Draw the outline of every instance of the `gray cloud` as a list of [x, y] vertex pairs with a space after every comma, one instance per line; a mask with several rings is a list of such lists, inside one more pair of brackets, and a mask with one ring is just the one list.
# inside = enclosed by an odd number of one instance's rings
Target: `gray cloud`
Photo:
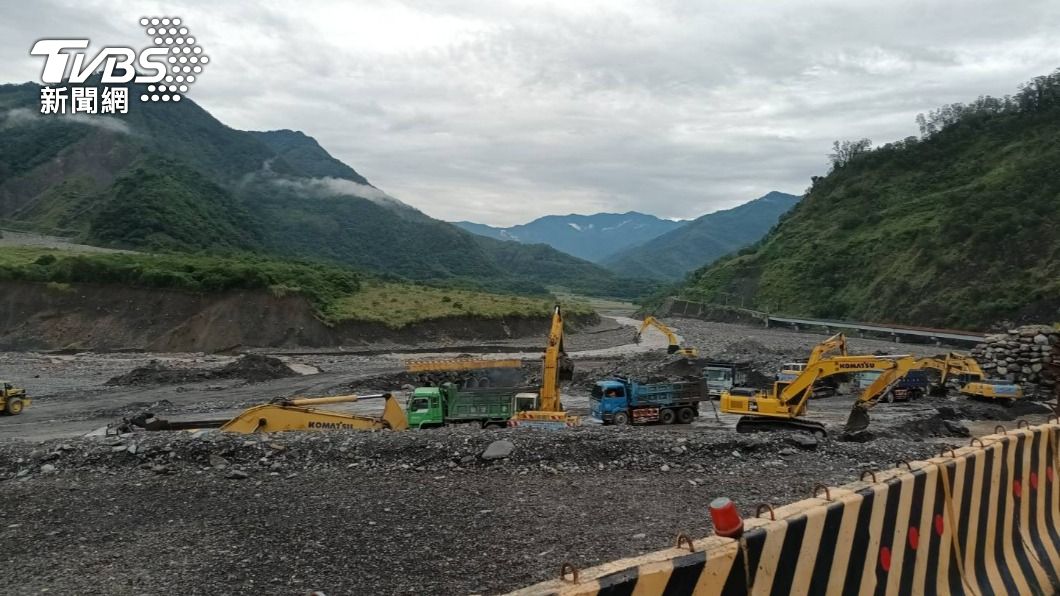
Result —
[[415, 209], [397, 199], [374, 187], [343, 179], [331, 177], [320, 177], [322, 178], [299, 179], [277, 178], [271, 179], [271, 182], [279, 186], [291, 189], [304, 194], [326, 197], [357, 197], [369, 200], [383, 206], [405, 210], [413, 210]]
[[[432, 216], [507, 225], [550, 213], [639, 210], [681, 219], [732, 206], [775, 189], [798, 193], [824, 168], [833, 139], [868, 137], [880, 143], [915, 134], [914, 116], [946, 103], [1014, 92], [1017, 83], [1060, 66], [1060, 4], [1046, 0], [1025, 0], [1018, 3], [875, 0], [697, 3], [662, 0], [621, 3], [598, 1], [399, 0], [346, 3], [304, 0], [294, 5], [189, 0], [166, 3], [164, 11], [185, 19], [214, 60], [189, 95], [229, 126], [248, 129], [299, 128], [394, 196]], [[133, 2], [47, 0], [46, 6], [14, 5], [0, 25], [0, 81], [36, 80], [41, 66], [27, 50], [38, 37], [85, 34], [98, 42], [143, 44], [136, 20], [145, 9]]]
[[[77, 123], [92, 126], [106, 131], [129, 135], [132, 131], [127, 123], [116, 118], [108, 116], [81, 114], [67, 114], [58, 116]], [[24, 108], [16, 108], [7, 111], [4, 115], [3, 123], [4, 127], [29, 125], [42, 121], [44, 117], [37, 112]]]

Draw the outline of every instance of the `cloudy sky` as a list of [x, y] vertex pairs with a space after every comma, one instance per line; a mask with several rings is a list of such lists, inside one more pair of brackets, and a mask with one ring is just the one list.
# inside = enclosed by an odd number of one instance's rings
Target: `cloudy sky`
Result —
[[96, 44], [146, 46], [138, 20], [143, 15], [180, 16], [213, 60], [188, 95], [225, 123], [240, 129], [298, 128], [382, 189], [435, 217], [508, 225], [555, 213], [639, 210], [670, 218], [688, 218], [736, 205], [775, 189], [801, 194], [812, 175], [824, 173], [832, 140], [865, 137], [880, 143], [916, 134], [915, 115], [946, 103], [1014, 92], [1020, 81], [1060, 68], [1060, 3], [1055, 0], [923, 1], [881, 0], [692, 2], [673, 0], [634, 2], [561, 0], [255, 1], [0, 0], [0, 82], [38, 81], [43, 61], [27, 54], [36, 38], [89, 37]]

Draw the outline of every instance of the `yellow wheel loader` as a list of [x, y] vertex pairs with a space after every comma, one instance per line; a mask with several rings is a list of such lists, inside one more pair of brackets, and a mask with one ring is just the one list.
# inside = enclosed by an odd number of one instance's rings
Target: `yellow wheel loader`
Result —
[[18, 415], [31, 403], [31, 399], [26, 395], [25, 389], [14, 387], [10, 382], [0, 380], [0, 413], [7, 415]]

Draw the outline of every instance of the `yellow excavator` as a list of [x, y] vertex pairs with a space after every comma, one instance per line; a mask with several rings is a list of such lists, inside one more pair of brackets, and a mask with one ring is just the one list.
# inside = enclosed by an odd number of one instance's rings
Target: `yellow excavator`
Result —
[[563, 349], [563, 321], [560, 306], [555, 305], [547, 345], [543, 358], [542, 377], [542, 384], [538, 394], [519, 394], [515, 395], [517, 404], [536, 403], [536, 409], [519, 409], [509, 422], [513, 426], [522, 426], [546, 428], [562, 428], [579, 424], [580, 419], [567, 413], [563, 409], [560, 397], [560, 381], [573, 379], [573, 363]]
[[940, 378], [934, 390], [944, 393], [947, 387], [953, 385], [965, 396], [999, 400], [1006, 404], [1023, 397], [1023, 390], [1018, 384], [999, 379], [995, 380], [988, 379], [975, 358], [956, 352], [950, 352], [944, 355], [921, 358], [915, 368], [938, 371]]
[[[826, 356], [836, 352], [841, 356], [847, 356], [846, 339], [844, 333], [838, 333], [821, 342], [812, 348], [809, 358], [806, 362], [793, 362], [784, 364], [780, 372], [777, 376], [777, 380], [784, 381], [791, 381], [800, 375], [807, 367], [811, 366]], [[822, 397], [829, 397], [835, 395], [837, 387], [835, 383], [829, 382], [817, 384], [811, 397], [815, 398]]]
[[917, 368], [924, 370], [933, 370], [939, 373], [938, 385], [943, 388], [952, 383], [964, 383], [983, 380], [985, 376], [977, 361], [972, 358], [956, 352], [950, 352], [946, 354], [920, 358], [917, 363]]
[[664, 334], [668, 340], [667, 354], [676, 354], [688, 358], [698, 358], [698, 350], [693, 347], [683, 347], [679, 345], [677, 336], [670, 328], [652, 316], [647, 316], [643, 321], [635, 337], [635, 341], [639, 344], [642, 333], [649, 327], [653, 326]]
[[[265, 404], [251, 407], [231, 419], [186, 421], [169, 421], [157, 418], [148, 412], [124, 421], [123, 425], [150, 430], [187, 430], [211, 428], [218, 428], [222, 431], [245, 434], [302, 430], [348, 431], [403, 430], [408, 428], [407, 417], [395, 398], [390, 393], [373, 395], [350, 395], [310, 398], [277, 399]], [[385, 399], [383, 416], [376, 417], [319, 409], [314, 406], [342, 403], [349, 403], [378, 398]]]
[[879, 377], [865, 389], [856, 401], [846, 425], [846, 431], [851, 432], [866, 429], [869, 424], [868, 409], [875, 405], [882, 396], [910, 370], [915, 367], [916, 361], [908, 355], [889, 356], [857, 355], [850, 356], [820, 357], [799, 374], [795, 379], [788, 381], [776, 381], [770, 391], [736, 388], [722, 393], [720, 405], [722, 413], [743, 414], [736, 427], [737, 432], [754, 432], [762, 430], [803, 430], [822, 437], [827, 435], [824, 425], [815, 421], [800, 419], [806, 412], [806, 406], [816, 382], [834, 375], [871, 371], [881, 371]]

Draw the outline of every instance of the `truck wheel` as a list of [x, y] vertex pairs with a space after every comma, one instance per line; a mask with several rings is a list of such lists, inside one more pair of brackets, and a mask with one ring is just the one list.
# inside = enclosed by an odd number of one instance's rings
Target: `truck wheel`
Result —
[[615, 414], [613, 418], [613, 423], [616, 425], [624, 425], [628, 424], [629, 420], [627, 413], [620, 412]]
[[23, 401], [19, 398], [8, 398], [5, 408], [5, 412], [10, 415], [17, 415], [21, 413], [24, 407]]
[[893, 403], [894, 401], [894, 396], [893, 392], [889, 391], [884, 395], [883, 401], [886, 403]]
[[660, 414], [660, 421], [665, 424], [669, 425], [674, 423], [677, 417], [677, 415], [673, 409], [664, 409]]
[[685, 407], [679, 410], [677, 415], [678, 421], [682, 424], [690, 424], [695, 418], [695, 413], [692, 408]]

